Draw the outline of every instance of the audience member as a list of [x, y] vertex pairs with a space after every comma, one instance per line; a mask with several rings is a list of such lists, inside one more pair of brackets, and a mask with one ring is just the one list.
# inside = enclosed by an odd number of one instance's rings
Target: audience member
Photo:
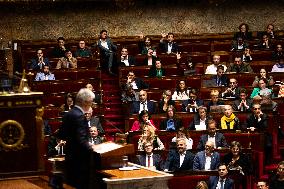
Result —
[[134, 121], [134, 122], [131, 128], [131, 131], [142, 131], [145, 126], [153, 127], [154, 130], [158, 129], [157, 128], [154, 124], [154, 123], [149, 114], [148, 111], [145, 110], [141, 111], [141, 112], [138, 117], [138, 120]]
[[199, 181], [196, 186], [195, 189], [208, 189], [208, 186], [206, 182], [204, 181]]
[[103, 137], [100, 136], [98, 130], [99, 129], [95, 126], [91, 126], [89, 129], [90, 133], [89, 143], [95, 145], [103, 143], [104, 141]]
[[272, 175], [272, 177], [270, 179], [269, 188], [272, 189], [283, 189], [284, 187], [284, 161], [280, 161], [282, 162], [279, 162], [277, 167], [276, 174]]
[[252, 92], [250, 98], [252, 98], [252, 99], [256, 96], [260, 96], [272, 94], [272, 90], [266, 87], [267, 80], [263, 78], [261, 78], [258, 83], [259, 83], [258, 87], [255, 87]]
[[103, 64], [101, 65], [104, 69], [105, 67], [111, 75], [114, 75], [113, 70], [113, 64], [115, 61], [115, 53], [117, 49], [117, 46], [113, 44], [112, 40], [108, 37], [108, 33], [107, 30], [101, 30], [100, 34], [100, 38], [98, 41], [98, 47], [100, 50], [101, 60], [102, 58]]
[[[160, 41], [160, 45], [159, 46], [162, 53], [169, 53], [167, 54], [173, 53], [177, 53], [178, 51], [178, 45], [174, 40], [174, 34], [172, 33], [168, 33], [168, 35], [164, 34], [162, 34], [162, 37]], [[165, 39], [167, 36], [167, 42]]]
[[131, 84], [134, 90], [138, 90], [145, 89], [149, 88], [149, 85], [144, 82], [141, 78], [136, 77], [134, 71], [129, 71], [129, 72], [127, 76], [127, 80], [126, 84]]
[[262, 94], [260, 103], [262, 107], [261, 109], [263, 109], [261, 110], [267, 112], [271, 112], [275, 114], [279, 113], [278, 112], [278, 106], [277, 102], [273, 101], [272, 98], [272, 94], [270, 94], [268, 93], [263, 95]]
[[175, 100], [188, 100], [189, 98], [189, 92], [190, 94], [189, 90], [190, 91], [186, 86], [186, 84], [184, 80], [180, 80], [177, 86], [175, 91], [172, 96], [172, 99]]
[[194, 159], [193, 162], [193, 170], [206, 170], [204, 171], [211, 170], [217, 170], [220, 163], [220, 155], [219, 153], [214, 151], [214, 146], [213, 142], [209, 141], [207, 141], [205, 145], [205, 150], [201, 151], [196, 154]]
[[269, 189], [269, 186], [266, 181], [258, 181], [257, 184], [256, 188], [257, 186], [257, 189]]
[[85, 116], [88, 123], [88, 126], [91, 127], [96, 127], [100, 135], [106, 134], [105, 133], [105, 132], [101, 124], [99, 117], [95, 116], [93, 116], [93, 110], [91, 106], [87, 112], [85, 112]]
[[72, 56], [72, 52], [70, 50], [66, 50], [65, 52], [65, 56], [60, 58], [57, 64], [56, 69], [67, 68], [77, 68], [77, 59]]
[[263, 78], [266, 79], [267, 83], [266, 82], [266, 86], [271, 87], [273, 86], [275, 82], [274, 81], [273, 76], [268, 76], [267, 74], [267, 70], [266, 72], [265, 68], [261, 68], [260, 70], [260, 74], [257, 76], [256, 76], [254, 81], [252, 85], [254, 87], [258, 87], [259, 85], [259, 80]]
[[140, 39], [138, 43], [139, 53], [143, 55], [145, 55], [150, 52], [147, 50], [152, 49], [154, 52], [155, 50], [155, 49], [152, 45], [152, 39], [150, 37], [146, 36], [145, 36], [141, 33], [139, 36]]
[[240, 92], [240, 88], [238, 87], [238, 83], [236, 79], [234, 78], [230, 78], [229, 81], [229, 87], [222, 93], [222, 97], [225, 98], [239, 98]]
[[273, 65], [271, 72], [284, 72], [284, 57], [281, 57], [275, 65]]
[[78, 44], [78, 47], [76, 51], [75, 52], [75, 57], [91, 57], [92, 55], [92, 54], [91, 50], [87, 47], [85, 42], [84, 40], [80, 40]]
[[48, 58], [44, 57], [44, 54], [42, 50], [40, 49], [38, 49], [37, 52], [37, 57], [32, 59], [31, 60], [30, 70], [31, 69], [34, 71], [41, 71], [45, 65], [47, 66], [51, 66], [49, 62]]
[[144, 59], [143, 61], [143, 65], [148, 66], [155, 66], [156, 59], [157, 59], [156, 55], [153, 54], [155, 54], [153, 49], [148, 49], [147, 55]]
[[133, 87], [131, 83], [126, 83], [123, 87], [122, 92], [121, 99], [123, 103], [127, 103], [135, 101], [139, 101], [139, 92], [136, 92], [133, 88]]
[[210, 93], [211, 100], [207, 103], [207, 108], [208, 112], [211, 111], [211, 106], [215, 106], [224, 105], [224, 102], [219, 99], [219, 91], [215, 89], [212, 89]]
[[242, 37], [238, 37], [237, 39], [233, 41], [231, 47], [231, 51], [243, 51], [246, 49], [244, 48], [248, 48], [249, 45], [245, 42], [244, 41]]
[[147, 98], [147, 92], [145, 90], [141, 90], [139, 93], [139, 101], [134, 101], [132, 104], [132, 106], [130, 112], [131, 114], [135, 114], [139, 113], [144, 110], [146, 110], [151, 114], [155, 113], [155, 105], [153, 101], [148, 101]]
[[204, 105], [204, 104], [203, 100], [199, 99], [198, 96], [198, 91], [195, 89], [191, 89], [189, 93], [189, 99], [187, 100], [183, 100], [182, 105], [182, 111], [185, 112], [197, 112], [197, 110], [200, 106]]
[[164, 76], [166, 76], [166, 72], [165, 70], [162, 66], [161, 60], [160, 59], [156, 59], [155, 64], [155, 66], [152, 66], [149, 71], [149, 77], [153, 77], [160, 78]]
[[86, 88], [92, 91], [95, 95], [95, 97], [94, 102], [97, 103], [102, 103], [101, 94], [96, 93], [96, 91], [94, 89], [93, 85], [91, 83], [87, 83], [85, 87]]
[[58, 46], [55, 47], [52, 52], [52, 56], [56, 58], [60, 58], [65, 56], [65, 53], [67, 49], [65, 45], [65, 39], [63, 37], [59, 37], [57, 40]]
[[138, 150], [140, 151], [144, 151], [143, 144], [149, 142], [153, 144], [154, 150], [164, 150], [164, 146], [162, 142], [156, 134], [155, 136], [155, 132], [154, 127], [150, 126], [145, 126], [142, 131], [142, 134], [138, 141]]
[[175, 171], [188, 170], [192, 170], [193, 166], [193, 164], [194, 154], [189, 151], [191, 150], [187, 150], [186, 141], [184, 138], [179, 138], [181, 139], [177, 139], [176, 144], [177, 142], [177, 149], [175, 150], [171, 150], [168, 155], [165, 165], [165, 171]]
[[[242, 152], [242, 147], [240, 143], [236, 141], [232, 141], [230, 147], [230, 152], [224, 156], [223, 161], [227, 166], [229, 170], [237, 170], [239, 171], [241, 175], [246, 176], [250, 175], [252, 172], [252, 162], [250, 161], [248, 156]], [[242, 178], [241, 182], [245, 182], [245, 179], [246, 178]], [[244, 183], [243, 186], [245, 189], [246, 184], [247, 183]]]
[[201, 106], [198, 108], [198, 112], [194, 115], [193, 121], [189, 124], [189, 130], [207, 130], [208, 126], [209, 119], [210, 120], [213, 118], [208, 114], [207, 113], [207, 108], [205, 106]]
[[237, 130], [241, 129], [240, 124], [240, 122], [238, 118], [233, 112], [231, 105], [225, 105], [224, 108], [224, 114], [221, 119], [221, 129], [233, 130]]
[[214, 63], [208, 66], [207, 67], [205, 73], [206, 74], [217, 74], [217, 69], [219, 65], [222, 65], [224, 69], [225, 72], [227, 69], [228, 68], [224, 65], [220, 63], [220, 55], [213, 55], [212, 62]]
[[262, 36], [261, 42], [258, 44], [258, 48], [262, 50], [270, 50], [274, 47], [273, 46], [271, 39], [267, 36], [269, 35], [265, 34]]
[[241, 37], [242, 39], [248, 41], [246, 40], [251, 40], [252, 38], [252, 32], [249, 32], [249, 26], [245, 23], [241, 23], [238, 28], [239, 30], [240, 31], [234, 34], [234, 38], [236, 41], [236, 39]]
[[70, 93], [68, 93], [65, 98], [65, 103], [60, 106], [60, 108], [59, 108], [62, 113], [66, 112], [70, 110], [74, 107], [74, 98], [72, 94]]
[[258, 32], [258, 34], [257, 34], [259, 39], [260, 39], [264, 36], [262, 35], [268, 35], [266, 36], [270, 39], [275, 39], [276, 37], [274, 31], [274, 25], [272, 24], [268, 24], [266, 28], [266, 31], [262, 32]]
[[249, 47], [246, 47], [243, 52], [242, 58], [242, 62], [248, 63], [252, 62], [252, 60], [251, 51]]
[[234, 181], [228, 177], [228, 169], [226, 165], [222, 163], [221, 163], [218, 168], [218, 172], [219, 176], [210, 176], [208, 184], [209, 188], [210, 189], [234, 189]]
[[121, 54], [119, 66], [123, 67], [124, 66], [135, 66], [136, 64], [136, 62], [135, 57], [132, 56], [128, 54], [128, 50], [127, 47], [123, 47], [121, 51]]
[[205, 149], [205, 145], [207, 141], [209, 141], [213, 142], [214, 146], [214, 148], [228, 147], [228, 145], [224, 136], [222, 133], [216, 132], [217, 126], [217, 124], [215, 120], [209, 120], [208, 123], [208, 129], [206, 134], [201, 135], [198, 146], [197, 145], [197, 150], [200, 151], [204, 150]]
[[228, 79], [226, 75], [224, 73], [224, 67], [221, 65], [220, 64], [217, 68], [217, 74], [212, 76], [212, 80], [215, 84], [215, 86], [227, 86], [228, 84]]
[[36, 74], [35, 81], [40, 81], [51, 80], [55, 80], [55, 78], [54, 74], [51, 73], [49, 67], [49, 65], [44, 65], [43, 67], [43, 71], [41, 71]]
[[230, 63], [230, 64], [226, 72], [228, 73], [232, 72], [241, 73], [250, 72], [248, 73], [253, 73], [253, 70], [249, 64], [250, 63], [242, 62], [242, 61], [241, 57], [236, 57], [235, 56], [234, 63]]
[[272, 53], [272, 60], [274, 61], [278, 61], [279, 59], [284, 57], [284, 54], [283, 49], [281, 44], [277, 44], [276, 47], [276, 48]]
[[170, 90], [164, 90], [162, 96], [162, 98], [159, 103], [159, 112], [162, 113], [166, 112], [168, 108], [169, 105], [175, 106], [175, 101], [172, 100], [172, 94]]
[[162, 120], [160, 124], [160, 130], [173, 131], [177, 131], [181, 126], [182, 128], [182, 120], [177, 117], [175, 113], [176, 113], [176, 111], [174, 107], [175, 106], [169, 105], [167, 109], [167, 118]]
[[150, 142], [145, 142], [143, 145], [144, 153], [141, 155], [137, 155], [138, 162], [136, 163], [142, 166], [149, 167], [147, 168], [158, 170], [163, 170], [163, 161], [160, 155], [155, 153], [153, 153], [153, 148], [154, 150], [153, 144]]
[[183, 138], [184, 140], [185, 138], [186, 144], [186, 148], [187, 150], [192, 149], [193, 144], [193, 140], [190, 137], [189, 133], [185, 127], [180, 127], [180, 128], [176, 130], [176, 136], [172, 138], [171, 142], [175, 144], [176, 144], [177, 139]]
[[233, 102], [233, 106], [232, 106], [234, 111], [246, 112], [250, 112], [251, 110], [252, 105], [252, 101], [248, 96], [246, 89], [242, 88], [244, 89], [240, 89], [240, 91], [239, 98], [237, 99]]

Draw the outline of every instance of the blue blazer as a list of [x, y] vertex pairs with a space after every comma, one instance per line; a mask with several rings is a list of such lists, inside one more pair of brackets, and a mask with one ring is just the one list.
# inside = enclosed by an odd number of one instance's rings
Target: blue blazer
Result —
[[[200, 151], [202, 152], [198, 152], [195, 156], [193, 162], [193, 170], [204, 170], [205, 168], [205, 164], [206, 160], [205, 155], [205, 151]], [[217, 152], [213, 152], [212, 156], [211, 157], [211, 161], [210, 170], [214, 170], [218, 169], [218, 167], [220, 163], [220, 154]]]
[[[140, 101], [134, 101], [132, 104], [131, 111], [130, 109], [130, 114], [138, 114], [140, 109]], [[155, 113], [155, 105], [153, 101], [147, 101], [147, 108], [149, 113], [151, 114]]]
[[169, 152], [168, 157], [165, 164], [165, 169], [168, 169], [170, 171], [177, 171], [188, 170], [192, 170], [193, 168], [193, 164], [194, 154], [187, 150], [186, 153], [184, 160], [181, 166], [180, 165], [180, 158], [179, 154], [177, 150], [173, 150]]
[[[37, 73], [37, 74], [35, 78], [35, 81], [44, 81], [45, 79], [45, 74], [41, 72]], [[54, 74], [50, 74], [52, 73], [48, 74], [48, 80], [55, 80], [55, 78]]]
[[[158, 170], [163, 170], [163, 161], [160, 155], [158, 154], [153, 154], [153, 164], [156, 168]], [[146, 163], [146, 154], [142, 154], [144, 155], [137, 155], [138, 162], [137, 162], [138, 164], [146, 167], [147, 166]]]
[[[39, 71], [39, 70], [43, 69], [43, 65], [41, 69], [40, 66], [38, 64], [39, 60], [38, 62], [38, 58], [33, 58], [32, 60], [31, 58], [31, 62], [30, 69], [31, 69], [35, 71]], [[44, 58], [43, 61], [45, 64], [45, 65], [50, 66], [51, 66], [49, 62], [48, 58]]]
[[[219, 177], [217, 176], [210, 176], [208, 184], [209, 189], [216, 189], [219, 179]], [[231, 179], [227, 177], [225, 181], [224, 188], [225, 189], [233, 189], [234, 187], [234, 181]]]
[[[221, 147], [229, 147], [223, 134], [221, 133], [216, 132], [215, 139], [216, 148]], [[208, 140], [208, 134], [203, 134], [200, 138], [199, 143], [197, 147], [197, 150], [200, 151], [205, 150], [205, 145]]]

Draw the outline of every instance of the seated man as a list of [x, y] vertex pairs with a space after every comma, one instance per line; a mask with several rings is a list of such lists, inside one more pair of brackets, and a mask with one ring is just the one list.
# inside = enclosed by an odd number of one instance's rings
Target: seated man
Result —
[[207, 108], [208, 112], [211, 111], [212, 108], [210, 107], [221, 106], [219, 105], [224, 105], [224, 102], [219, 99], [219, 91], [214, 89], [212, 91], [211, 89], [210, 95], [211, 99], [207, 104]]
[[230, 64], [226, 72], [228, 73], [232, 72], [241, 73], [250, 72], [248, 73], [253, 73], [253, 70], [249, 64], [250, 63], [246, 63], [242, 62], [242, 61], [241, 57], [235, 57], [234, 62], [235, 63], [230, 63]]
[[155, 64], [155, 60], [156, 62], [157, 57], [154, 52], [156, 52], [152, 49], [148, 49], [147, 55], [143, 61], [143, 64], [141, 65], [150, 66], [154, 66]]
[[216, 170], [218, 167], [220, 163], [220, 156], [218, 152], [214, 152], [214, 146], [213, 142], [209, 141], [207, 141], [205, 145], [205, 150], [201, 151], [196, 154], [194, 159], [193, 162], [193, 170]]
[[142, 166], [144, 166], [153, 169], [159, 170], [163, 170], [163, 161], [160, 155], [158, 154], [153, 153], [153, 144], [151, 142], [147, 142], [143, 144], [144, 151], [145, 153], [141, 155], [137, 155], [138, 162], [136, 163]]
[[212, 76], [212, 80], [214, 81], [216, 87], [217, 86], [227, 86], [228, 84], [228, 79], [226, 75], [224, 75], [224, 67], [221, 65], [220, 64], [217, 68], [216, 73], [217, 71], [217, 74]]
[[87, 46], [86, 48], [86, 44], [84, 40], [80, 40], [78, 46], [78, 48], [75, 53], [75, 57], [90, 57], [92, 56], [92, 52], [91, 51]]
[[284, 187], [284, 161], [280, 161], [282, 162], [279, 162], [277, 166], [276, 173], [272, 175], [272, 177], [268, 180], [270, 180], [269, 187], [272, 189], [277, 189], [281, 188], [283, 189]]
[[212, 59], [214, 60], [212, 60], [213, 62], [214, 63], [208, 66], [207, 67], [205, 73], [206, 74], [217, 74], [217, 68], [220, 64], [221, 65], [224, 67], [224, 71], [228, 70], [226, 69], [228, 68], [224, 65], [220, 63], [220, 55], [214, 55]]
[[240, 88], [238, 87], [238, 83], [236, 79], [235, 78], [231, 78], [230, 80], [229, 78], [229, 87], [222, 93], [222, 97], [225, 98], [229, 97], [234, 98], [239, 98], [240, 92]]
[[48, 58], [46, 58], [42, 55], [44, 55], [42, 50], [40, 49], [38, 50], [37, 51], [37, 57], [32, 59], [31, 60], [30, 70], [31, 69], [34, 71], [38, 71], [42, 70], [45, 65], [50, 66], [50, 64]]
[[66, 49], [67, 49], [65, 45], [65, 39], [63, 37], [59, 37], [57, 40], [58, 46], [55, 47], [52, 52], [52, 56], [55, 58], [60, 58], [65, 56]]
[[279, 59], [284, 57], [284, 54], [283, 49], [281, 44], [277, 44], [276, 47], [276, 48], [272, 53], [272, 60], [274, 61], [278, 61]]
[[233, 130], [237, 130], [241, 129], [240, 126], [240, 122], [238, 118], [237, 118], [233, 112], [231, 105], [225, 105], [224, 108], [224, 114], [221, 119], [221, 129]]
[[149, 85], [142, 80], [141, 78], [135, 77], [135, 75], [134, 71], [129, 71], [127, 78], [127, 83], [125, 84], [131, 84], [134, 90], [138, 90], [145, 89], [149, 88]]
[[[164, 34], [162, 34], [162, 37], [160, 41], [160, 45], [159, 46], [162, 53], [169, 53], [167, 54], [173, 53], [177, 53], [178, 51], [178, 46], [176, 42], [174, 42], [174, 34], [172, 33], [168, 33], [168, 35]], [[167, 40], [164, 39], [167, 37]]]
[[90, 134], [89, 143], [95, 145], [103, 143], [104, 139], [103, 137], [99, 136], [99, 134], [98, 130], [96, 126], [92, 126], [89, 128]]
[[128, 83], [125, 85], [124, 86], [122, 90], [121, 99], [123, 103], [126, 103], [135, 101], [139, 101], [139, 92], [136, 92], [133, 88], [132, 84]]
[[204, 104], [203, 100], [202, 100], [197, 97], [198, 95], [198, 91], [195, 89], [191, 89], [189, 93], [189, 98], [188, 100], [184, 100], [182, 103], [182, 111], [185, 112], [197, 112], [197, 109]]
[[271, 40], [268, 36], [269, 35], [265, 34], [262, 36], [261, 42], [258, 44], [258, 48], [262, 50], [271, 50], [273, 48], [273, 44]]
[[54, 74], [51, 73], [49, 69], [49, 66], [48, 65], [44, 65], [43, 68], [43, 72], [39, 72], [36, 74], [35, 81], [39, 81], [50, 80], [55, 80], [55, 78]]
[[228, 169], [226, 165], [222, 163], [221, 163], [218, 168], [218, 172], [219, 176], [210, 176], [208, 183], [208, 188], [211, 189], [234, 189], [234, 181], [232, 179], [228, 178]]
[[273, 66], [271, 72], [284, 72], [284, 57], [280, 57], [282, 58], [279, 58], [278, 62]]
[[100, 135], [103, 135], [105, 133], [103, 128], [100, 122], [100, 119], [98, 117], [94, 116], [93, 115], [93, 110], [91, 106], [88, 111], [85, 114], [85, 116], [88, 122], [88, 126], [90, 127], [95, 126], [97, 129]]
[[207, 141], [211, 141], [214, 145], [214, 148], [227, 147], [229, 147], [223, 134], [221, 133], [216, 132], [217, 126], [217, 124], [215, 120], [211, 120], [209, 121], [208, 122], [208, 127], [207, 134], [205, 134], [201, 135], [198, 146], [197, 145], [197, 150], [200, 151], [204, 150], [205, 149], [205, 145]]
[[123, 47], [121, 51], [121, 56], [119, 66], [134, 66], [136, 65], [136, 61], [134, 57], [128, 54], [128, 50], [127, 47]]
[[65, 55], [65, 56], [60, 58], [57, 64], [56, 69], [67, 68], [77, 68], [77, 59], [72, 56], [72, 52], [70, 50], [66, 50]]
[[252, 101], [248, 96], [246, 89], [240, 89], [240, 91], [239, 98], [234, 101], [233, 106], [232, 106], [234, 111], [246, 112], [250, 112], [251, 111]]
[[[256, 188], [259, 189], [269, 189], [269, 185], [268, 185], [267, 181], [258, 181], [256, 185]], [[273, 189], [272, 187], [271, 189]]]
[[144, 110], [146, 110], [151, 114], [155, 113], [155, 105], [153, 101], [148, 101], [147, 98], [147, 92], [145, 90], [141, 90], [139, 93], [139, 101], [134, 101], [132, 104], [132, 106], [130, 110], [130, 114], [137, 114]]
[[249, 46], [247, 43], [245, 43], [242, 37], [238, 37], [237, 40], [232, 42], [231, 51], [242, 51]]
[[266, 36], [270, 39], [274, 39], [276, 38], [274, 30], [274, 25], [272, 24], [268, 24], [266, 28], [266, 31], [262, 31], [257, 33], [257, 37], [260, 39], [261, 39], [263, 35], [268, 35]]
[[162, 68], [162, 64], [160, 59], [156, 59], [155, 64], [155, 66], [152, 66], [149, 71], [149, 77], [155, 77], [160, 78], [166, 75], [165, 70], [166, 69]]
[[188, 150], [186, 150], [186, 140], [183, 138], [179, 138], [181, 139], [177, 139], [176, 144], [177, 142], [177, 149], [169, 152], [165, 165], [165, 171], [175, 171], [188, 170], [192, 170], [193, 166], [193, 164], [194, 154], [193, 154]]
[[268, 118], [267, 114], [263, 113], [261, 109], [261, 105], [259, 104], [254, 104], [252, 107], [252, 114], [248, 116], [246, 124], [247, 128], [254, 129], [252, 130], [257, 129], [263, 132], [267, 130], [268, 126]]

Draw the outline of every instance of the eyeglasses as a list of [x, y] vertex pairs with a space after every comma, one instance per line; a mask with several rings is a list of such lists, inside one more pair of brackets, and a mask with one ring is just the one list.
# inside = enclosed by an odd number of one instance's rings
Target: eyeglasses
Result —
[[128, 76], [134, 76], [134, 74], [128, 74]]
[[230, 84], [236, 84], [236, 82], [230, 82]]

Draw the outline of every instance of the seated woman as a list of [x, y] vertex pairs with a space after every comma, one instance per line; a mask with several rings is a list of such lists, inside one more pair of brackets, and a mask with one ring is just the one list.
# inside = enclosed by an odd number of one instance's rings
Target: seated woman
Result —
[[176, 117], [175, 112], [176, 112], [175, 108], [171, 105], [169, 105], [169, 107], [167, 109], [167, 118], [161, 121], [160, 126], [160, 130], [173, 131], [177, 131], [181, 126], [182, 128], [182, 120]]
[[224, 110], [224, 115], [221, 119], [221, 129], [238, 130], [240, 129], [240, 122], [238, 118], [237, 118], [233, 112], [231, 105], [225, 105]]
[[170, 105], [174, 106], [175, 104], [175, 103], [172, 99], [172, 94], [170, 90], [164, 90], [162, 96], [162, 98], [159, 103], [159, 112], [162, 113], [166, 112], [168, 108], [169, 104]]
[[223, 161], [227, 166], [229, 170], [238, 170], [240, 174], [241, 177], [239, 177], [241, 181], [243, 188], [247, 188], [246, 185], [246, 180], [244, 176], [247, 176], [251, 174], [252, 172], [252, 163], [249, 158], [246, 154], [242, 153], [242, 148], [240, 143], [236, 141], [232, 141], [230, 147], [231, 152], [230, 152], [224, 156]]
[[176, 90], [172, 96], [172, 99], [175, 100], [188, 100], [189, 98], [189, 94], [190, 92], [186, 86], [186, 84], [184, 80], [180, 80], [177, 87], [176, 86]]
[[154, 150], [164, 150], [165, 148], [162, 142], [156, 134], [155, 136], [155, 131], [153, 127], [148, 125], [146, 125], [143, 129], [142, 134], [138, 141], [138, 149], [139, 151], [143, 151], [144, 150], [143, 145], [144, 143], [149, 142], [153, 144]]
[[267, 83], [266, 84], [267, 87], [271, 87], [273, 86], [275, 82], [274, 81], [273, 76], [268, 76], [267, 74], [267, 70], [266, 72], [265, 68], [261, 68], [260, 71], [259, 75], [255, 77], [255, 81], [254, 79], [252, 86], [254, 87], [258, 87], [259, 83], [259, 80], [262, 79], [266, 79]]
[[156, 78], [154, 77], [159, 78], [160, 78], [166, 75], [166, 71], [165, 70], [162, 66], [161, 60], [160, 59], [156, 59], [155, 64], [155, 66], [152, 66], [149, 71], [149, 77]]
[[207, 104], [207, 108], [208, 112], [211, 111], [211, 106], [215, 106], [224, 105], [224, 102], [219, 99], [219, 91], [215, 89], [213, 89], [212, 91], [211, 89], [210, 95], [211, 99]]
[[177, 130], [176, 135], [176, 136], [172, 138], [172, 142], [171, 140], [172, 143], [176, 143], [177, 139], [182, 138], [184, 138], [186, 141], [186, 150], [192, 149], [193, 144], [193, 140], [190, 137], [188, 133], [187, 129], [183, 128], [185, 127], [181, 127]]
[[68, 93], [65, 98], [65, 103], [60, 106], [60, 112], [65, 113], [63, 112], [68, 112], [70, 110], [74, 107], [74, 98], [72, 94], [70, 93]]
[[239, 30], [240, 31], [234, 34], [234, 38], [235, 40], [240, 37], [244, 40], [251, 40], [252, 38], [252, 32], [249, 32], [249, 28], [248, 24], [244, 23], [241, 23], [238, 28]]
[[207, 108], [205, 106], [201, 106], [198, 108], [198, 112], [194, 115], [194, 119], [189, 125], [189, 130], [207, 130], [208, 125], [208, 121], [213, 118], [208, 114], [207, 113]]
[[252, 99], [256, 96], [263, 96], [267, 95], [272, 94], [272, 90], [266, 87], [268, 86], [266, 86], [267, 80], [265, 78], [261, 78], [260, 80], [259, 78], [258, 87], [255, 87], [252, 92], [250, 98], [252, 98]]
[[139, 119], [134, 122], [132, 126], [131, 131], [139, 131], [143, 130], [144, 127], [147, 126], [153, 127], [154, 131], [155, 130], [157, 129], [155, 125], [154, 126], [154, 122], [150, 119], [150, 115], [149, 115], [148, 111], [144, 110], [139, 114]]

